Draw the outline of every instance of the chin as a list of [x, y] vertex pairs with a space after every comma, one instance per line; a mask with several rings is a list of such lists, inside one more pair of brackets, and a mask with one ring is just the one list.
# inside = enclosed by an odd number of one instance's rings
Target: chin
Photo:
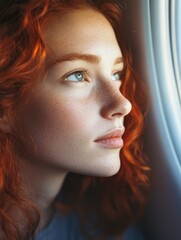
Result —
[[94, 173], [90, 174], [92, 173], [90, 173], [86, 175], [90, 175], [98, 177], [109, 177], [113, 176], [118, 173], [121, 167], [120, 159], [118, 163], [113, 165], [114, 164], [105, 165], [100, 168], [100, 165], [96, 170], [96, 172], [94, 169]]
[[119, 172], [120, 168], [121, 167], [117, 168], [109, 169], [104, 173], [103, 172], [103, 177], [110, 177], [115, 175]]
[[109, 177], [113, 176], [118, 173], [121, 167], [121, 165], [120, 156], [115, 162], [115, 160], [114, 158], [111, 162], [109, 158], [109, 160], [106, 165], [106, 162], [105, 164], [102, 168], [102, 176], [105, 177]]

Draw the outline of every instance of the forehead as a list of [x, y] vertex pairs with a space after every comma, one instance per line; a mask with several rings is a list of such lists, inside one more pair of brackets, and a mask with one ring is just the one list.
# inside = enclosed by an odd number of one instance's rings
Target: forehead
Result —
[[120, 51], [117, 42], [114, 31], [111, 25], [107, 19], [100, 13], [93, 9], [86, 8], [79, 10], [72, 10], [69, 12], [62, 15], [57, 15], [55, 19], [49, 24], [46, 27], [43, 34], [43, 39], [45, 43], [45, 47], [47, 48], [49, 55], [51, 54], [55, 56], [60, 53], [63, 55], [67, 54], [67, 51], [74, 52], [82, 52], [82, 53], [94, 51], [96, 45], [96, 52], [100, 44], [100, 46], [104, 45], [105, 49], [108, 48], [113, 47], [116, 51]]

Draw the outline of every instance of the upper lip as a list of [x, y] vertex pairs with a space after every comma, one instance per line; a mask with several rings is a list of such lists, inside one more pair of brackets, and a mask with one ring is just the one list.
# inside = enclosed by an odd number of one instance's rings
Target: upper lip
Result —
[[117, 128], [112, 130], [101, 136], [96, 139], [95, 141], [103, 140], [113, 138], [118, 138], [122, 137], [123, 133], [124, 135], [125, 128], [123, 127], [119, 128]]

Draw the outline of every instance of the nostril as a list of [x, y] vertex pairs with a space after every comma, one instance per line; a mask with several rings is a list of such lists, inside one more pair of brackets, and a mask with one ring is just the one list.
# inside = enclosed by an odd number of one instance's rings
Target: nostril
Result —
[[116, 117], [115, 116], [119, 117], [121, 116], [125, 116], [130, 113], [131, 109], [132, 109], [132, 105], [130, 101], [126, 98], [123, 96], [122, 97], [122, 101], [119, 102], [119, 106], [116, 113], [115, 111], [112, 115], [112, 116]]
[[132, 107], [132, 106], [129, 100], [122, 96], [122, 97], [121, 101], [120, 99], [116, 101], [110, 101], [106, 103], [104, 103], [102, 108], [101, 111], [101, 115], [105, 118], [109, 119], [116, 118], [120, 118], [126, 116], [131, 111]]
[[121, 113], [114, 113], [113, 112], [112, 117], [122, 117], [124, 115]]
[[[101, 114], [104, 118], [111, 119], [116, 117], [118, 118], [123, 117], [128, 114], [131, 110], [132, 106], [129, 100], [123, 96], [120, 90], [121, 89], [119, 89], [109, 81], [105, 81], [101, 86], [102, 87], [98, 93], [99, 100], [101, 104]], [[100, 97], [101, 95], [101, 99]]]

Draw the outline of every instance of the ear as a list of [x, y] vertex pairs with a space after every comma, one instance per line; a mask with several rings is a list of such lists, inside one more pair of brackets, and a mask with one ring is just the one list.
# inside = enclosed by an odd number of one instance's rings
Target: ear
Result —
[[0, 130], [5, 133], [10, 133], [11, 129], [11, 125], [9, 120], [7, 116], [5, 115], [7, 114], [0, 114]]

